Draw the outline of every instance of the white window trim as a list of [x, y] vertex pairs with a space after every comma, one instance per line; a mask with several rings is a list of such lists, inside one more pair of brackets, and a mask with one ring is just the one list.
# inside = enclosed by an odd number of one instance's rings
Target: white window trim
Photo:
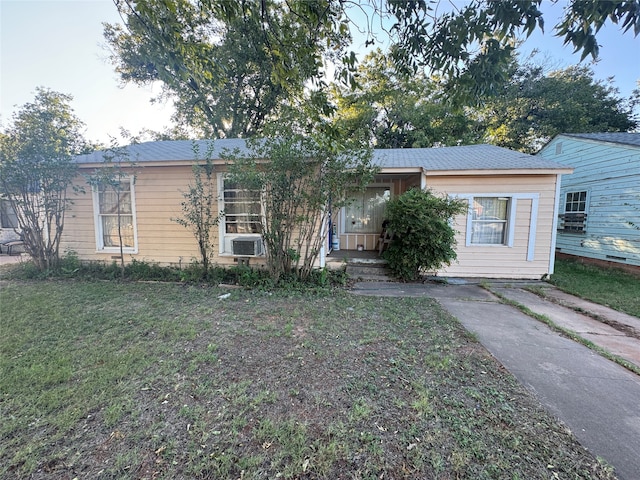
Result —
[[[225, 208], [224, 195], [224, 180], [230, 177], [229, 175], [219, 174], [217, 177], [217, 183], [218, 195], [217, 199], [218, 205], [218, 214], [220, 217], [220, 221], [218, 222], [219, 244], [219, 256], [230, 257], [236, 257], [239, 255], [234, 255], [232, 251], [225, 249], [225, 245], [230, 242], [225, 241], [227, 240], [231, 241], [237, 238], [243, 238], [260, 237], [262, 240], [262, 235], [258, 233], [226, 233], [226, 225], [223, 213]], [[262, 218], [264, 218], [264, 204], [261, 198], [260, 205]], [[263, 241], [263, 251], [266, 248]], [[264, 256], [264, 252], [263, 254], [256, 257]]]
[[[92, 192], [94, 213], [94, 225], [96, 241], [96, 253], [115, 253], [120, 254], [121, 250], [120, 247], [105, 247], [99, 210], [99, 195], [98, 188], [95, 184], [92, 188]], [[134, 247], [123, 247], [121, 252], [128, 254], [138, 254], [137, 220], [136, 209], [135, 185], [134, 176], [128, 176], [123, 178], [119, 181], [124, 182], [129, 181], [130, 183], [131, 202], [133, 226], [134, 243]]]
[[[561, 185], [559, 200], [559, 213], [556, 213], [554, 225], [554, 232], [569, 235], [583, 235], [587, 233], [587, 226], [590, 207], [591, 189], [587, 188], [569, 187], [562, 187]], [[560, 215], [564, 215], [568, 213], [584, 213], [587, 217], [584, 222], [582, 231], [578, 231], [564, 230], [564, 228], [558, 230], [558, 220]], [[585, 205], [585, 210], [582, 212], [566, 212], [567, 195], [570, 193], [579, 193], [581, 192], [586, 192]]]
[[561, 188], [560, 200], [561, 204], [561, 214], [569, 213], [566, 211], [567, 195], [570, 193], [575, 193], [586, 192], [585, 204], [585, 208], [584, 212], [569, 212], [570, 213], [588, 213], [590, 204], [591, 191], [587, 188], [569, 187], [565, 188]]
[[[487, 192], [489, 193], [481, 193], [449, 194], [460, 199], [468, 200], [468, 209], [466, 223], [466, 228], [465, 247], [493, 248], [512, 248], [514, 244], [516, 219], [517, 205], [517, 200], [531, 200], [531, 215], [527, 251], [527, 261], [533, 261], [535, 258], [535, 249], [537, 230], [537, 224], [539, 204], [539, 193], [508, 193], [503, 192], [495, 193]], [[480, 244], [471, 242], [472, 235], [473, 207], [473, 199], [477, 197], [504, 197], [510, 199], [510, 203], [507, 224], [507, 240], [505, 244]]]

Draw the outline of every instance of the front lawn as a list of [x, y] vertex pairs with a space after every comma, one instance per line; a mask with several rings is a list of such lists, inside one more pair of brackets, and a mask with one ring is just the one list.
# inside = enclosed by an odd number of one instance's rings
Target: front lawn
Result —
[[555, 271], [549, 282], [567, 292], [585, 299], [607, 306], [634, 316], [640, 317], [640, 277], [625, 272], [614, 268], [603, 268], [592, 265], [584, 264], [571, 260], [557, 259], [555, 263]]
[[458, 479], [613, 479], [613, 474], [596, 460], [450, 316], [429, 299], [358, 297], [345, 292], [324, 295], [272, 293], [170, 284], [53, 281], [4, 283], [0, 284], [1, 327], [0, 354], [0, 478], [65, 479], [239, 479]]

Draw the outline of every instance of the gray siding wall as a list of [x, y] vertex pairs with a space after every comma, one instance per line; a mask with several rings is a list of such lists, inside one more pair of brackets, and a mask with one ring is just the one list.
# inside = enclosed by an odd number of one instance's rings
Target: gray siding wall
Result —
[[562, 136], [558, 136], [547, 145], [538, 155], [573, 168], [575, 173], [561, 176], [560, 214], [564, 213], [567, 192], [587, 191], [587, 219], [584, 233], [565, 233], [559, 230], [557, 237], [557, 249], [568, 254], [640, 266], [640, 148], [636, 147]]

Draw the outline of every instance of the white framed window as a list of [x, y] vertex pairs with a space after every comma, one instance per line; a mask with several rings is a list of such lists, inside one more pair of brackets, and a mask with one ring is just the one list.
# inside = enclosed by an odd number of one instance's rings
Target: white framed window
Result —
[[[222, 214], [220, 225], [220, 254], [227, 255], [238, 254], [239, 251], [244, 252], [254, 252], [242, 255], [260, 255], [263, 251], [261, 238], [262, 230], [262, 212], [261, 191], [248, 189], [226, 177], [219, 176], [218, 186], [220, 194], [219, 199], [219, 207]], [[254, 246], [249, 248], [251, 241]]]
[[508, 197], [473, 197], [471, 208], [471, 234], [470, 243], [484, 245], [508, 245], [508, 240], [511, 199]]
[[128, 177], [114, 183], [100, 183], [92, 187], [93, 196], [96, 238], [96, 247], [98, 252], [107, 252], [120, 253], [121, 241], [123, 253], [137, 253], [138, 249], [135, 204], [134, 177]]
[[585, 233], [587, 216], [588, 202], [588, 191], [572, 191], [565, 194], [565, 213], [560, 216], [559, 230], [566, 233], [576, 233], [578, 234]]
[[566, 195], [565, 209], [565, 213], [573, 212], [584, 213], [586, 212], [587, 191], [577, 191], [575, 192], [567, 192]]
[[364, 191], [353, 194], [349, 203], [344, 208], [343, 221], [344, 219], [343, 232], [349, 234], [379, 233], [382, 228], [382, 224], [385, 218], [386, 206], [391, 194], [391, 190], [389, 186], [372, 186], [366, 188]]
[[469, 207], [466, 222], [466, 231], [465, 246], [494, 247], [513, 247], [515, 242], [516, 216], [518, 209], [518, 201], [531, 201], [529, 217], [527, 249], [527, 261], [533, 261], [535, 257], [535, 250], [537, 231], [537, 223], [540, 193], [461, 193], [457, 194], [449, 193], [451, 197], [467, 200]]

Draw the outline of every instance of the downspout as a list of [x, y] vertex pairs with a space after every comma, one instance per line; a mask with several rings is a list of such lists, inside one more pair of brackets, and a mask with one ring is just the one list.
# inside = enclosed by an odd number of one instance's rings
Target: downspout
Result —
[[549, 265], [548, 275], [552, 275], [554, 273], [555, 257], [556, 244], [557, 236], [557, 229], [559, 209], [560, 200], [561, 178], [562, 174], [556, 174], [556, 184], [554, 204], [554, 209], [552, 225]]

